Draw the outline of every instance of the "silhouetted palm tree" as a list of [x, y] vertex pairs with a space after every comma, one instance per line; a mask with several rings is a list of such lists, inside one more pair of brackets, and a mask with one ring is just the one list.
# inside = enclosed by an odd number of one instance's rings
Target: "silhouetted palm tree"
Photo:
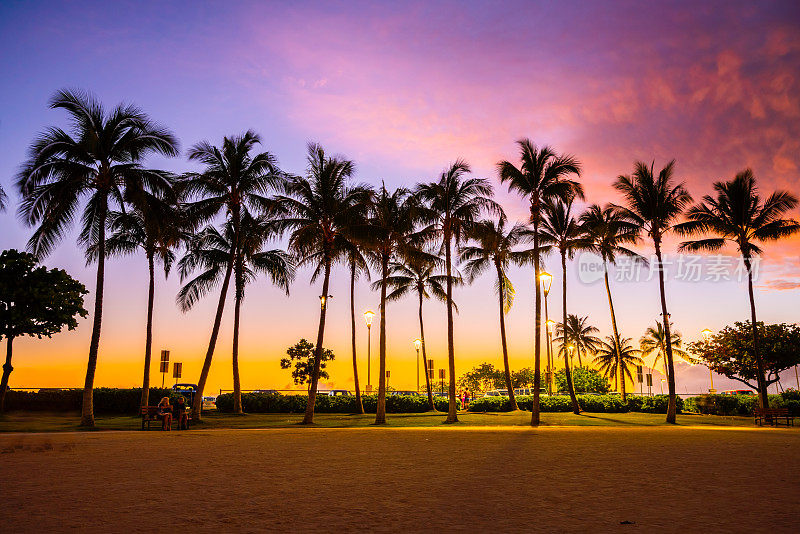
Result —
[[755, 358], [757, 363], [757, 381], [761, 406], [768, 407], [767, 388], [763, 358], [760, 351], [753, 287], [753, 257], [761, 254], [762, 250], [756, 243], [775, 241], [792, 235], [800, 231], [800, 226], [796, 220], [782, 217], [797, 205], [797, 197], [786, 191], [775, 191], [765, 200], [758, 193], [754, 175], [751, 169], [745, 169], [729, 181], [714, 183], [715, 196], [706, 195], [701, 203], [689, 209], [687, 213], [688, 221], [674, 227], [679, 234], [688, 236], [692, 235], [711, 234], [718, 237], [699, 239], [682, 243], [679, 250], [696, 251], [718, 251], [729, 241], [735, 244], [742, 256], [748, 275], [748, 287]]
[[17, 185], [22, 197], [19, 213], [28, 226], [38, 226], [28, 243], [28, 249], [40, 258], [49, 254], [69, 229], [83, 199], [87, 198], [82, 218], [82, 226], [78, 241], [86, 249], [96, 246], [97, 266], [93, 323], [84, 388], [81, 421], [81, 426], [94, 426], [93, 387], [102, 322], [106, 235], [109, 205], [121, 205], [126, 194], [143, 189], [157, 195], [169, 188], [168, 174], [143, 168], [141, 163], [146, 156], [153, 154], [177, 156], [178, 142], [169, 131], [153, 123], [144, 112], [132, 105], [119, 105], [108, 113], [94, 97], [86, 93], [61, 90], [50, 100], [50, 108], [67, 110], [72, 122], [73, 134], [54, 127], [41, 134], [30, 147], [30, 155], [17, 176]]
[[[627, 206], [622, 208], [623, 214], [653, 239], [658, 271], [662, 313], [664, 320], [667, 341], [671, 338], [669, 328], [669, 314], [667, 308], [661, 245], [663, 238], [671, 229], [675, 220], [680, 216], [691, 201], [691, 196], [682, 183], [676, 184], [673, 178], [674, 160], [666, 165], [658, 174], [654, 174], [653, 167], [641, 162], [636, 162], [634, 173], [629, 176], [619, 176], [613, 186], [624, 196]], [[676, 390], [674, 376], [672, 348], [668, 341], [666, 347], [668, 374], [669, 401], [666, 419], [668, 423], [676, 423]]]
[[[112, 233], [106, 241], [106, 256], [134, 254], [140, 250], [144, 252], [147, 262], [149, 275], [147, 313], [141, 405], [146, 407], [149, 403], [149, 393], [155, 285], [155, 260], [159, 261], [167, 278], [175, 258], [174, 250], [178, 247], [185, 234], [186, 227], [185, 221], [173, 195], [169, 195], [167, 200], [145, 192], [141, 192], [132, 198], [132, 206], [125, 211], [109, 211], [109, 229]], [[97, 247], [93, 247], [92, 252], [97, 254]]]
[[506, 225], [506, 220], [503, 215], [497, 222], [490, 220], [480, 221], [471, 228], [467, 235], [476, 245], [462, 247], [461, 258], [464, 272], [470, 282], [486, 270], [493, 267], [497, 276], [496, 289], [498, 293], [501, 342], [504, 366], [504, 376], [512, 410], [518, 410], [511, 379], [511, 373], [509, 364], [504, 316], [510, 311], [514, 300], [515, 290], [507, 275], [509, 265], [522, 265], [532, 261], [532, 250], [514, 250], [528, 238], [528, 228], [522, 224], [516, 224], [508, 229]]
[[[447, 302], [447, 295], [445, 287], [447, 279], [446, 274], [436, 274], [437, 270], [444, 262], [440, 259], [416, 259], [391, 263], [386, 281], [391, 291], [387, 296], [387, 301], [397, 300], [411, 293], [415, 293], [418, 299], [418, 313], [423, 366], [425, 372], [426, 388], [430, 410], [435, 411], [427, 360], [423, 315], [423, 300], [433, 297], [443, 302]], [[373, 284], [373, 289], [380, 290], [379, 280]], [[454, 282], [456, 286], [461, 280], [458, 276]], [[454, 302], [454, 308], [457, 312], [457, 307]]]
[[640, 356], [641, 351], [636, 349], [632, 346], [630, 338], [621, 338], [614, 340], [611, 336], [607, 336], [607, 342], [601, 342], [596, 351], [594, 361], [606, 378], [614, 377], [615, 383], [620, 376], [623, 381], [626, 377], [633, 381], [632, 368], [639, 365], [645, 364]]
[[[611, 317], [612, 329], [612, 341], [620, 338], [609, 281], [608, 264], [615, 265], [618, 257], [625, 257], [631, 261], [646, 264], [646, 260], [626, 246], [634, 244], [639, 240], [639, 229], [638, 225], [628, 220], [625, 214], [620, 210], [609, 204], [601, 208], [597, 203], [588, 207], [581, 217], [581, 221], [589, 244], [588, 249], [600, 256], [603, 261], [605, 285]], [[615, 383], [620, 387], [623, 400], [626, 396], [625, 379], [621, 376], [615, 378]], [[614, 367], [622, 373], [622, 366]]]
[[540, 418], [539, 409], [541, 377], [540, 371], [541, 339], [541, 291], [539, 282], [540, 268], [539, 231], [541, 224], [544, 203], [552, 199], [566, 200], [575, 196], [583, 197], [582, 186], [568, 177], [580, 175], [580, 164], [573, 156], [556, 154], [550, 147], [537, 148], [529, 139], [521, 139], [517, 143], [520, 147], [521, 166], [519, 168], [509, 161], [501, 161], [497, 165], [501, 182], [509, 182], [509, 188], [530, 201], [531, 222], [533, 226], [533, 242], [534, 266], [536, 285], [535, 291], [534, 368], [534, 394], [531, 424], [538, 427]]
[[260, 136], [249, 130], [240, 136], [225, 137], [221, 147], [212, 146], [207, 140], [193, 146], [188, 153], [189, 159], [203, 164], [205, 168], [200, 172], [186, 173], [180, 184], [181, 193], [189, 200], [185, 207], [186, 217], [196, 225], [209, 221], [220, 213], [224, 213], [227, 221], [231, 221], [233, 248], [229, 249], [228, 261], [225, 267], [214, 323], [192, 407], [192, 417], [197, 419], [201, 417], [203, 391], [209, 374], [234, 264], [235, 248], [244, 209], [257, 214], [275, 211], [275, 203], [268, 197], [269, 193], [282, 185], [283, 175], [278, 168], [276, 158], [268, 152], [252, 154], [255, 145], [260, 144]]
[[446, 299], [448, 330], [449, 399], [447, 423], [457, 422], [453, 311], [453, 270], [452, 259], [453, 247], [458, 248], [466, 237], [466, 232], [476, 221], [482, 212], [499, 213], [499, 205], [492, 200], [493, 189], [487, 179], [464, 178], [471, 171], [466, 161], [458, 160], [445, 170], [437, 181], [418, 185], [414, 193], [425, 205], [421, 212], [424, 221], [430, 225], [429, 229], [441, 242], [441, 251], [445, 257]]
[[351, 325], [351, 339], [353, 366], [354, 385], [356, 400], [356, 414], [363, 414], [364, 411], [360, 388], [358, 372], [356, 335], [356, 321], [354, 297], [355, 297], [355, 283], [357, 278], [362, 275], [369, 280], [370, 277], [369, 266], [359, 244], [352, 242], [348, 242], [347, 249], [345, 253], [346, 259], [350, 273], [350, 303]]
[[[600, 331], [595, 327], [588, 324], [588, 316], [580, 317], [574, 314], [569, 314], [567, 317], [566, 337], [567, 343], [572, 344], [575, 348], [578, 359], [578, 367], [582, 366], [581, 354], [587, 355], [594, 353], [602, 340], [594, 334]], [[556, 332], [559, 335], [553, 340], [562, 344], [562, 351], [565, 344], [564, 333], [564, 328], [562, 323], [556, 323]]]
[[[653, 356], [653, 361], [652, 368], [655, 368], [660, 359], [664, 366], [664, 375], [668, 380], [669, 374], [666, 355], [667, 347], [667, 333], [662, 322], [657, 321], [655, 327], [649, 326], [640, 340], [640, 346], [641, 352], [644, 357], [648, 357]], [[673, 354], [689, 361], [689, 356], [687, 352], [681, 349], [682, 341], [680, 332], [675, 331], [671, 331], [670, 334], [671, 345]]]
[[284, 187], [285, 193], [276, 198], [288, 215], [283, 221], [283, 228], [293, 230], [289, 242], [289, 250], [297, 256], [299, 265], [313, 265], [315, 269], [311, 280], [313, 284], [319, 275], [323, 276], [319, 324], [307, 407], [302, 424], [312, 424], [321, 362], [331, 269], [334, 262], [342, 259], [348, 243], [347, 232], [369, 198], [368, 190], [361, 186], [351, 187], [346, 183], [355, 171], [353, 162], [340, 156], [327, 156], [322, 146], [310, 142], [308, 149], [306, 177], [290, 176]]
[[[576, 251], [586, 248], [586, 242], [582, 228], [572, 213], [572, 196], [566, 202], [553, 198], [546, 201], [543, 206], [543, 216], [540, 223], [539, 237], [541, 244], [550, 249], [556, 249], [560, 255], [562, 271], [562, 323], [567, 323], [567, 259], [572, 259]], [[563, 350], [565, 370], [565, 376], [572, 403], [574, 414], [580, 414], [580, 408], [575, 393], [567, 350]], [[574, 344], [574, 340], [568, 338], [561, 348]]]
[[417, 247], [422, 244], [422, 236], [414, 233], [419, 214], [416, 205], [417, 199], [406, 189], [400, 188], [391, 193], [383, 185], [373, 196], [368, 226], [362, 235], [363, 242], [371, 247], [374, 260], [380, 269], [381, 277], [380, 282], [379, 380], [379, 384], [375, 424], [384, 424], [386, 420], [385, 410], [386, 388], [386, 312], [388, 281], [390, 264], [402, 258], [414, 258], [425, 254]]

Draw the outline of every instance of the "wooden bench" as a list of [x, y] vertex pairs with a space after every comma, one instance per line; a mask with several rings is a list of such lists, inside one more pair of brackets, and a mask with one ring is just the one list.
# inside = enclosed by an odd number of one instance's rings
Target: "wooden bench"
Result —
[[787, 426], [793, 426], [793, 421], [794, 417], [790, 414], [788, 408], [779, 408], [763, 410], [759, 408], [755, 408], [754, 413], [755, 424], [760, 426], [766, 423], [774, 426], [778, 426], [784, 424]]
[[[157, 406], [143, 406], [140, 411], [142, 422], [141, 430], [150, 429], [150, 423], [152, 422], [163, 423], [159, 417], [160, 408]], [[187, 410], [187, 420], [186, 429], [188, 430], [191, 419], [191, 415]], [[178, 422], [175, 417], [173, 411], [173, 422]]]

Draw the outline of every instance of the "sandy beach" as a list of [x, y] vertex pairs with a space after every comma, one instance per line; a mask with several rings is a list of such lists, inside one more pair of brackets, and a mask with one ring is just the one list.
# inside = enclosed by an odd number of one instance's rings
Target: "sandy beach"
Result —
[[6, 532], [85, 530], [99, 532], [184, 531], [483, 531], [614, 532], [637, 531], [796, 532], [800, 519], [800, 433], [773, 429], [622, 428], [581, 428], [555, 427], [536, 430], [507, 428], [202, 430], [187, 432], [114, 432], [0, 435], [0, 477], [3, 481], [1, 525]]

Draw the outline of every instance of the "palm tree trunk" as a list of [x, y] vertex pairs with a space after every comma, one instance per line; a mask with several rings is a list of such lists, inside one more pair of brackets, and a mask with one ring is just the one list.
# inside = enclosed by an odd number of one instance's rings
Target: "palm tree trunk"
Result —
[[534, 349], [534, 392], [532, 404], [532, 409], [531, 426], [538, 426], [540, 422], [540, 406], [541, 364], [540, 360], [541, 350], [541, 342], [540, 338], [541, 328], [541, 292], [539, 279], [540, 271], [539, 244], [539, 209], [537, 205], [535, 209], [532, 204], [534, 230], [533, 251], [534, 255], [535, 287], [535, 314]]
[[673, 356], [671, 344], [670, 317], [667, 309], [662, 258], [659, 239], [654, 240], [655, 251], [658, 263], [659, 284], [665, 340], [668, 376], [667, 377], [669, 397], [666, 422], [675, 424], [676, 420], [676, 412], [677, 408], [676, 397], [676, 387], [674, 375], [674, 371]]
[[744, 255], [744, 260], [748, 273], [748, 289], [751, 312], [751, 319], [753, 334], [753, 345], [757, 368], [757, 380], [759, 399], [759, 403], [762, 409], [769, 408], [767, 385], [765, 378], [765, 368], [763, 358], [760, 351], [760, 335], [757, 324], [756, 311], [754, 298], [753, 281], [751, 263], [751, 259], [748, 255]]
[[429, 405], [429, 409], [432, 411], [436, 411], [435, 404], [433, 399], [427, 360], [425, 338], [424, 333], [423, 310], [423, 294], [422, 290], [418, 290], [419, 304], [419, 309], [418, 313], [420, 326], [420, 339], [422, 346], [422, 351], [423, 365], [425, 373], [426, 387]]
[[449, 398], [448, 415], [446, 419], [446, 423], [453, 423], [458, 422], [456, 398], [455, 368], [454, 345], [454, 327], [453, 312], [452, 289], [452, 270], [451, 245], [451, 237], [449, 233], [449, 229], [446, 229], [444, 241], [446, 251], [445, 256], [447, 277], [446, 286], [448, 333], [448, 348], [449, 382]]
[[561, 251], [562, 277], [562, 322], [565, 371], [565, 377], [568, 385], [568, 389], [573, 409], [574, 414], [579, 415], [581, 410], [576, 395], [569, 360], [567, 325], [567, 279], [566, 256], [566, 251]]
[[3, 369], [2, 378], [0, 381], [0, 413], [4, 412], [4, 403], [8, 386], [9, 378], [10, 374], [13, 370], [13, 366], [11, 364], [13, 352], [13, 343], [14, 337], [12, 336], [7, 338], [7, 349], [5, 362], [1, 369]]
[[241, 304], [243, 295], [243, 279], [242, 266], [237, 264], [235, 276], [235, 293], [233, 333], [232, 356], [233, 386], [233, 405], [234, 413], [239, 415], [243, 414], [238, 355], [239, 351], [239, 332]]
[[232, 250], [228, 263], [220, 292], [217, 309], [210, 339], [200, 376], [197, 389], [194, 396], [192, 408], [192, 419], [196, 421], [201, 420], [202, 410], [202, 399], [205, 385], [207, 381], [219, 331], [231, 275], [233, 269], [234, 253]]
[[102, 198], [97, 214], [98, 222], [98, 262], [96, 278], [95, 301], [93, 323], [82, 403], [82, 410], [80, 426], [89, 427], [94, 427], [93, 396], [93, 385], [99, 349], [102, 319], [105, 257], [105, 239], [107, 211], [107, 198]]
[[499, 299], [500, 329], [502, 350], [503, 354], [505, 382], [509, 397], [511, 409], [515, 411], [519, 410], [512, 385], [507, 347], [506, 334], [504, 315], [504, 278], [502, 268], [496, 260], [495, 265], [497, 272], [498, 279]]
[[147, 314], [146, 335], [144, 362], [144, 368], [141, 401], [141, 406], [149, 406], [149, 400], [150, 375], [152, 344], [152, 332], [154, 299], [154, 279], [155, 279], [153, 254], [149, 250], [147, 254], [149, 273], [148, 300]]
[[356, 334], [356, 323], [354, 301], [356, 270], [356, 266], [355, 262], [351, 262], [350, 293], [351, 330], [352, 354], [353, 363], [354, 383], [356, 402], [356, 414], [364, 414], [364, 410], [361, 395], [359, 383], [357, 355]]
[[326, 314], [329, 297], [328, 296], [331, 266], [330, 259], [326, 257], [324, 261], [324, 277], [323, 281], [322, 294], [325, 304], [321, 306], [318, 333], [314, 356], [314, 366], [309, 389], [308, 400], [305, 414], [301, 424], [312, 424], [314, 415], [315, 404], [321, 364], [322, 355]]
[[379, 350], [379, 385], [376, 412], [375, 424], [385, 424], [386, 420], [386, 413], [385, 409], [386, 399], [386, 301], [388, 268], [389, 254], [382, 254], [381, 263], [381, 280], [380, 315]]
[[605, 284], [611, 317], [613, 334], [616, 366], [615, 381], [617, 390], [621, 393], [623, 402], [625, 402], [624, 379], [621, 361], [621, 350], [619, 344], [619, 335], [610, 287], [607, 264], [604, 260], [604, 274]]

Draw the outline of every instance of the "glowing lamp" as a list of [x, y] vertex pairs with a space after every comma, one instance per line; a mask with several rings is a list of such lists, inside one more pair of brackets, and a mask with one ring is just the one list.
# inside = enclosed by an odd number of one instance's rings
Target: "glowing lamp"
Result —
[[552, 275], [546, 272], [547, 271], [542, 271], [539, 275], [539, 281], [546, 296], [549, 292], [551, 287], [552, 281]]
[[374, 312], [370, 311], [366, 311], [364, 314], [365, 323], [368, 328], [371, 327], [372, 321], [375, 314]]
[[414, 342], [413, 341], [416, 350], [419, 351], [422, 345], [422, 343], [421, 339], [415, 339]]

